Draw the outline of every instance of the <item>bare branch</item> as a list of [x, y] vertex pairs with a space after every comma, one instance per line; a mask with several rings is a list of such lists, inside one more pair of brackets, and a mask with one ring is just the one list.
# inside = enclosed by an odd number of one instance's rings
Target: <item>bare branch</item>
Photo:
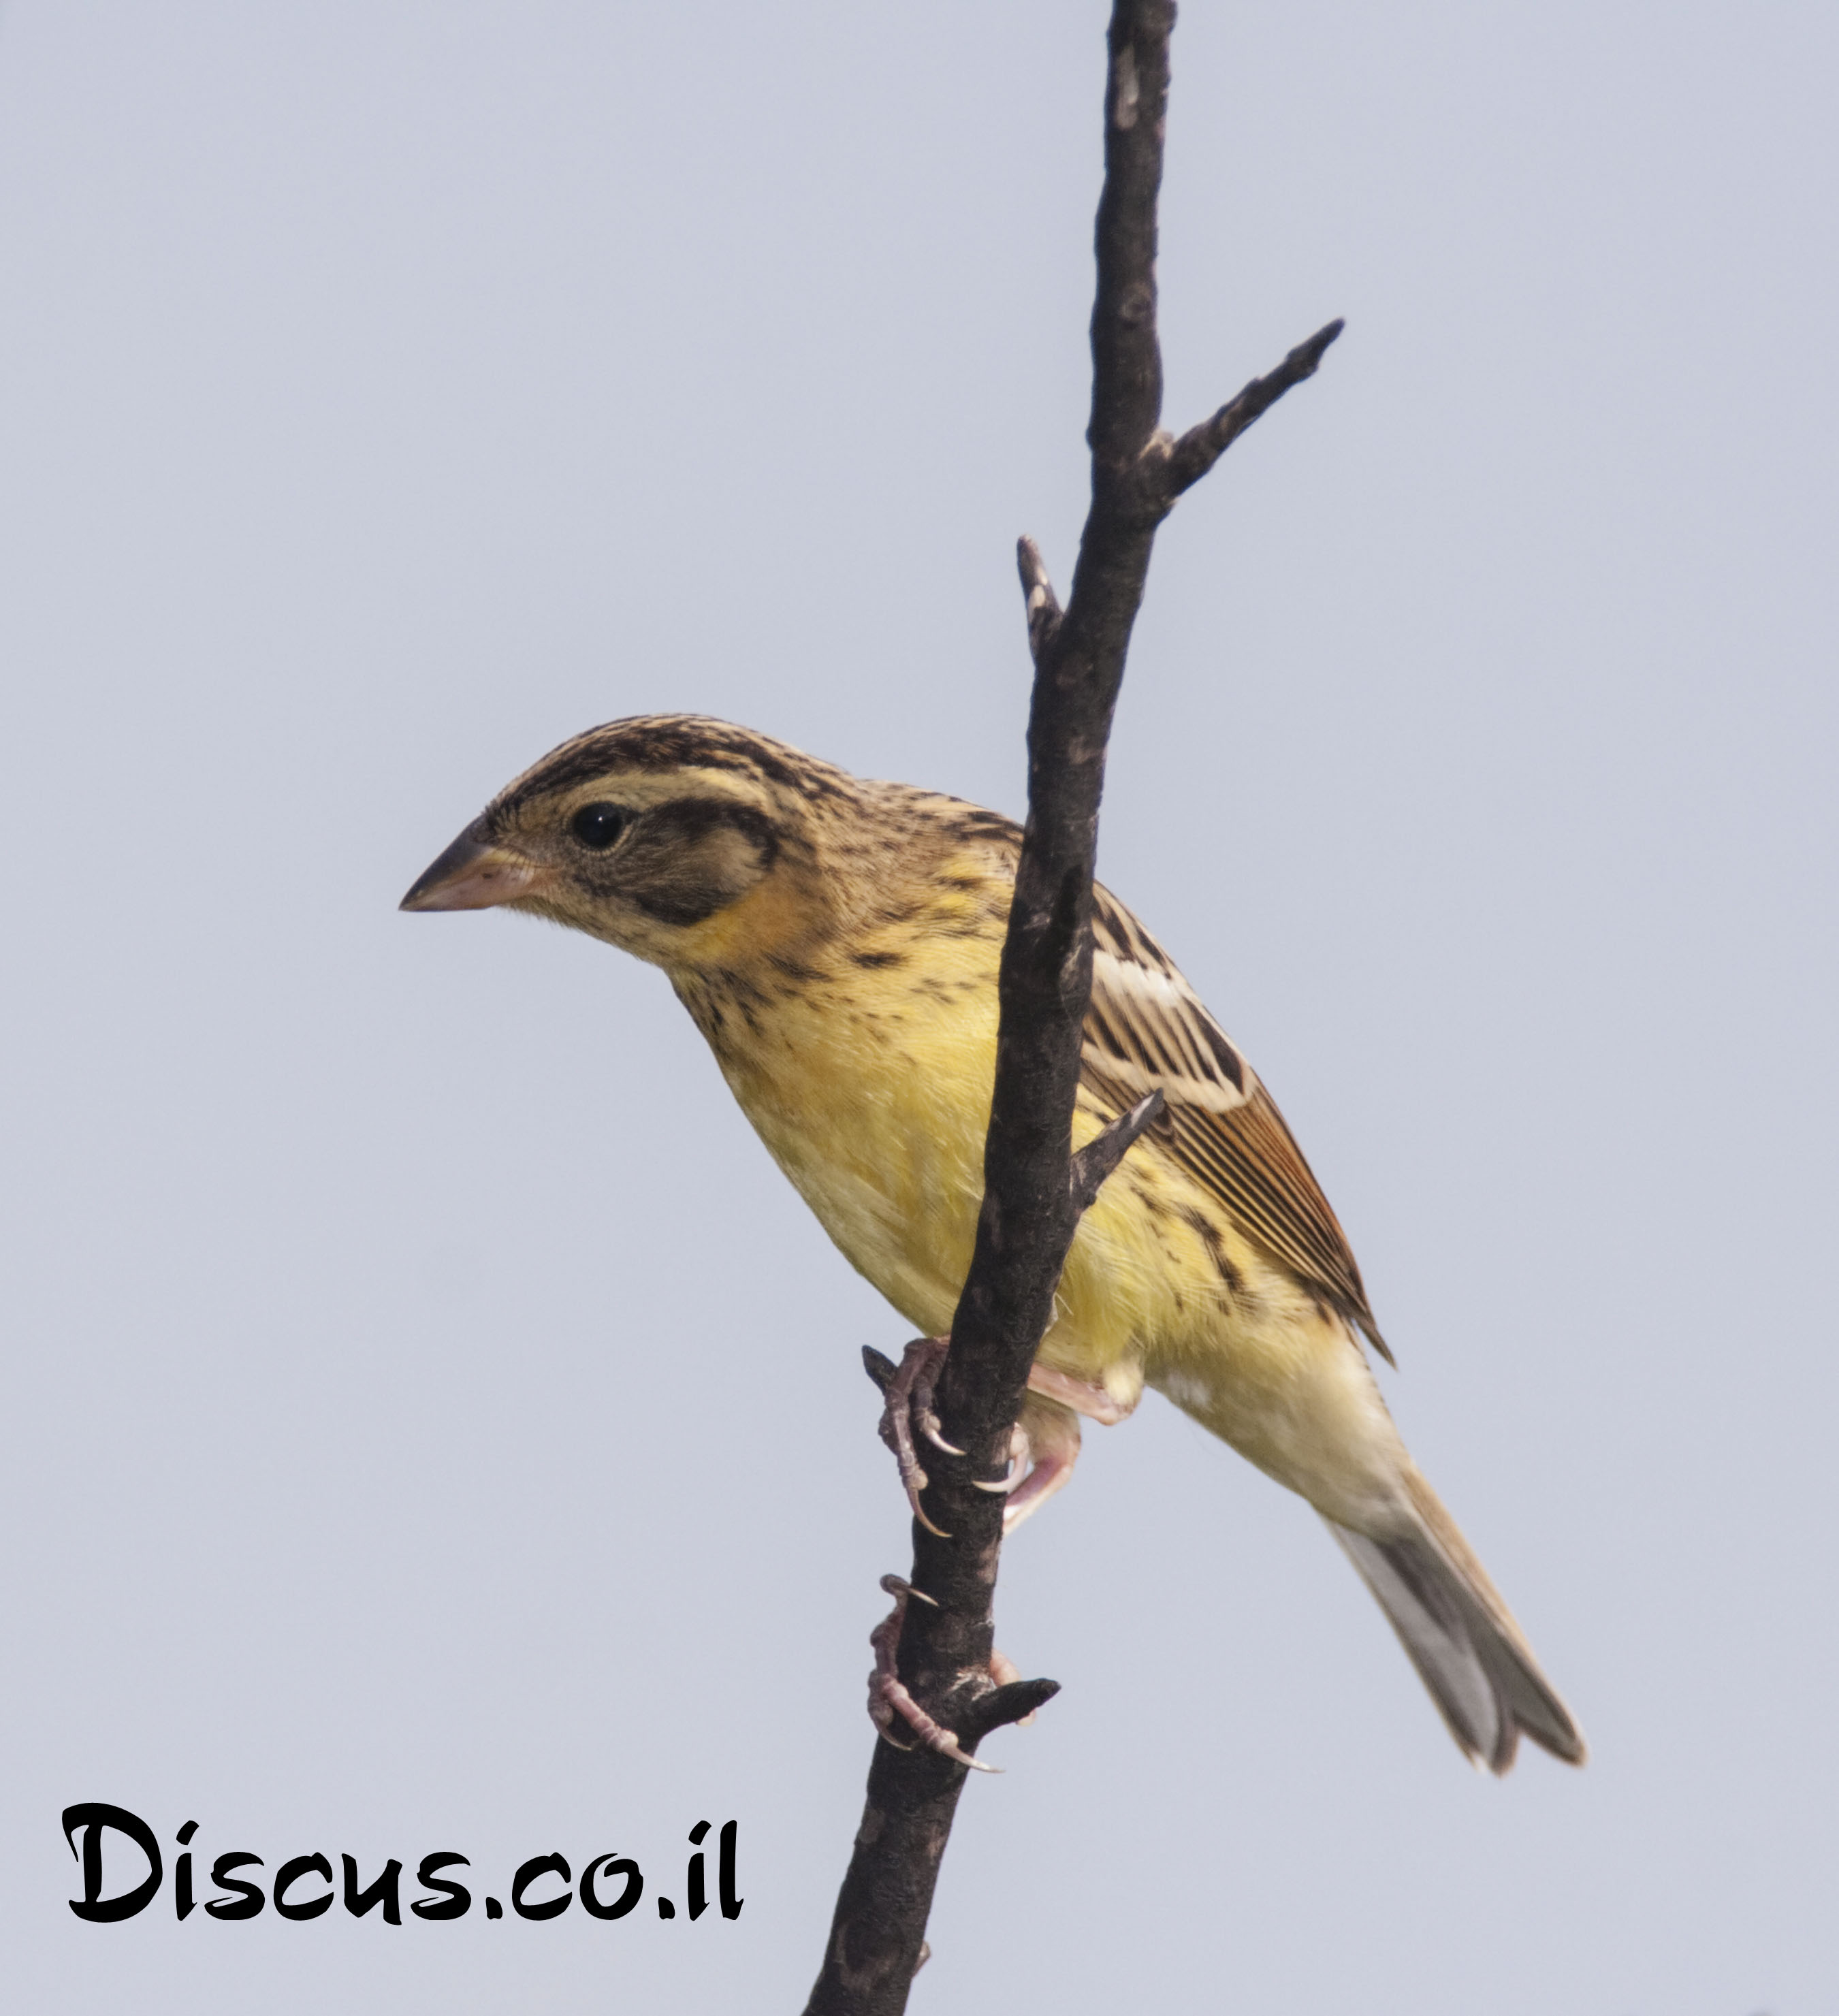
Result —
[[1275, 371], [1249, 383], [1209, 419], [1189, 430], [1174, 445], [1167, 460], [1165, 479], [1171, 502], [1207, 473], [1231, 443], [1290, 389], [1314, 375], [1326, 351], [1343, 332], [1344, 322], [1337, 318], [1291, 351]]
[[1075, 1211], [1081, 1214], [1096, 1201], [1101, 1187], [1140, 1136], [1161, 1117], [1167, 1101], [1162, 1088], [1157, 1087], [1072, 1156], [1070, 1178], [1071, 1191]]
[[[967, 1771], [936, 1744], [948, 1731], [966, 1757], [991, 1730], [1029, 1714], [1056, 1690], [1056, 1683], [992, 1677], [993, 1610], [1004, 1501], [979, 1481], [1003, 1474], [1035, 1352], [1052, 1319], [1055, 1292], [1083, 1210], [1161, 1106], [1156, 1093], [1074, 1157], [1070, 1139], [1092, 975], [1090, 913], [1099, 804], [1110, 724], [1157, 528], [1179, 495], [1287, 387], [1311, 373], [1340, 326], [1333, 324], [1179, 444], [1159, 428], [1163, 374], [1156, 322], [1157, 203], [1162, 169], [1173, 0], [1113, 0], [1105, 103], [1105, 171], [1095, 231], [1097, 277], [1092, 324], [1091, 502], [1063, 612], [1031, 540], [1017, 548], [1035, 668], [1028, 730], [1028, 815], [1000, 967], [996, 1069], [974, 1252], [934, 1392], [937, 1444], [966, 1454], [929, 1462], [922, 1484], [933, 1520], [914, 1522], [912, 1586], [933, 1600], [905, 1604], [890, 1670], [877, 1640], [880, 1694], [912, 1729], [922, 1714], [938, 1738], [905, 1750], [876, 1741], [865, 1809], [806, 2016], [901, 2016], [919, 1964], [936, 1877]], [[865, 1366], [891, 1402], [902, 1370], [869, 1350]]]

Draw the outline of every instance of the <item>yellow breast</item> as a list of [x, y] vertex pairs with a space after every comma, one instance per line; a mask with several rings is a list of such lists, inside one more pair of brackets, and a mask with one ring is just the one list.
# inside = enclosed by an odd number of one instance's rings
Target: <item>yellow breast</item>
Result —
[[[729, 1013], [711, 1039], [729, 1084], [766, 1146], [846, 1257], [920, 1332], [934, 1335], [948, 1330], [972, 1254], [994, 1071], [997, 1013], [995, 945], [968, 937], [930, 946], [923, 979], [902, 967], [826, 972], [821, 982], [790, 987], [747, 1018]], [[1196, 1318], [1218, 1317], [1208, 1303], [1210, 1273], [1184, 1291], [1181, 1279], [1195, 1235], [1182, 1221], [1179, 1178], [1147, 1149], [1135, 1150], [1085, 1219], [1064, 1276], [1042, 1359], [1078, 1377], [1104, 1381], [1121, 1399], [1135, 1400], [1146, 1355]], [[1076, 1147], [1097, 1132], [1103, 1118], [1082, 1105], [1073, 1126]]]
[[789, 988], [749, 1025], [735, 1017], [712, 1043], [731, 1089], [769, 1150], [845, 1255], [909, 1321], [929, 1334], [947, 1330], [971, 1254], [995, 1056], [996, 999], [993, 963], [979, 941], [963, 939], [930, 960], [923, 985], [897, 969], [827, 974], [820, 985]]

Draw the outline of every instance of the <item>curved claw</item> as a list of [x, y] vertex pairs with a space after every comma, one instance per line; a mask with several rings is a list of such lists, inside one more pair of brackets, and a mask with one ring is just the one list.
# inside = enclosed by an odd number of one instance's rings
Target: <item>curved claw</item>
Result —
[[1031, 1460], [1032, 1449], [1028, 1435], [1018, 1421], [1012, 1431], [1008, 1470], [1002, 1479], [995, 1480], [971, 1479], [975, 1488], [993, 1495], [1008, 1495], [1025, 1480]]
[[936, 1414], [928, 1410], [917, 1415], [919, 1427], [930, 1443], [942, 1453], [955, 1456], [963, 1456], [966, 1453], [963, 1449], [945, 1441], [940, 1431], [941, 1425]]
[[884, 1593], [902, 1600], [909, 1598], [919, 1600], [930, 1607], [939, 1607], [937, 1600], [898, 1575], [890, 1573], [880, 1578], [879, 1586]]

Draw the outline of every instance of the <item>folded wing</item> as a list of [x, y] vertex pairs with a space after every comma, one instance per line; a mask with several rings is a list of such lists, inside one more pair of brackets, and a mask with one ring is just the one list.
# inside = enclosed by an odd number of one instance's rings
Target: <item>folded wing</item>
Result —
[[1218, 1200], [1238, 1227], [1362, 1329], [1383, 1355], [1391, 1358], [1370, 1312], [1358, 1268], [1339, 1223], [1276, 1105], [1251, 1067], [1160, 945], [1122, 904], [1101, 887], [1093, 890], [1093, 992], [1083, 1035], [1082, 1082], [1100, 1103], [1121, 1112], [1156, 1086], [1164, 1090], [1168, 1108], [1154, 1131], [1164, 1150]]

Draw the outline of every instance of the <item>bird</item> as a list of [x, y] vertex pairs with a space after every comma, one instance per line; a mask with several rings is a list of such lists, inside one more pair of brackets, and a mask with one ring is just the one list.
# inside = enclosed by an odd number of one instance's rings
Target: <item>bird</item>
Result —
[[[766, 1148], [846, 1258], [906, 1320], [942, 1346], [972, 1255], [996, 1055], [998, 974], [1022, 833], [1013, 820], [945, 794], [857, 776], [765, 734], [697, 714], [651, 714], [613, 721], [567, 740], [508, 784], [415, 882], [400, 906], [413, 913], [504, 907], [562, 923], [662, 968]], [[1474, 1553], [1405, 1448], [1367, 1355], [1391, 1358], [1343, 1230], [1269, 1092], [1163, 948], [1121, 900], [1094, 884], [1092, 979], [1071, 1138], [1077, 1148], [1157, 1090], [1164, 1104], [1081, 1219], [1029, 1381], [1017, 1446], [1027, 1458], [1008, 1500], [1012, 1522], [1035, 1510], [1072, 1475], [1082, 1418], [1114, 1424], [1151, 1388], [1318, 1511], [1381, 1607], [1463, 1754], [1497, 1776], [1513, 1765], [1521, 1735], [1567, 1763], [1585, 1761], [1584, 1737]]]

